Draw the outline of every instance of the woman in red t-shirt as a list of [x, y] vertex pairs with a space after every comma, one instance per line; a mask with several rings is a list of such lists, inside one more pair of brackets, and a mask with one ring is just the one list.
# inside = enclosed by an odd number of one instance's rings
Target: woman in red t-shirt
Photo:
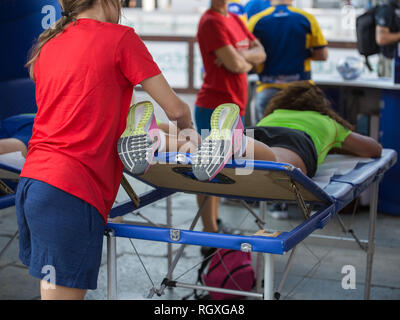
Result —
[[169, 119], [176, 122], [179, 129], [192, 128], [190, 108], [171, 89], [143, 43], [133, 29], [118, 24], [121, 11], [121, 0], [59, 0], [63, 11], [62, 17], [53, 27], [43, 32], [33, 49], [31, 57], [27, 65], [36, 84], [36, 96], [38, 108], [28, 152], [18, 188], [16, 204], [20, 238], [20, 260], [29, 267], [30, 274], [41, 279], [41, 299], [83, 299], [87, 289], [96, 289], [101, 257], [104, 226], [120, 185], [123, 167], [117, 152], [117, 143], [126, 126], [126, 122], [134, 86], [141, 84], [144, 89], [165, 111]]
[[[210, 118], [215, 108], [222, 104], [233, 103], [239, 106], [241, 116], [243, 121], [247, 104], [248, 86], [247, 73], [259, 64], [265, 61], [266, 55], [262, 45], [247, 29], [245, 25], [237, 15], [228, 12], [228, 0], [212, 0], [210, 9], [203, 14], [199, 23], [197, 37], [204, 67], [204, 77], [202, 86], [197, 96], [195, 104], [195, 120], [198, 132], [203, 138], [207, 137], [210, 129]], [[209, 197], [204, 209], [202, 217], [204, 232], [218, 232], [218, 227], [217, 223], [219, 198]], [[204, 197], [199, 195], [198, 200], [199, 204], [204, 201]]]

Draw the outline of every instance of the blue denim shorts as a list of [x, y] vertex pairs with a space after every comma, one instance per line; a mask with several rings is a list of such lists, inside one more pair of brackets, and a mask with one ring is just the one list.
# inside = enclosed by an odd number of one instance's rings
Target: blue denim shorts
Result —
[[32, 276], [49, 281], [53, 284], [66, 287], [80, 289], [96, 289], [102, 253], [104, 231], [105, 227], [103, 218], [93, 206], [78, 198], [48, 184], [37, 180], [21, 177], [16, 194], [16, 205], [19, 235], [19, 257], [22, 263], [29, 267], [29, 272]]
[[[215, 109], [210, 109], [204, 108], [197, 106], [195, 106], [194, 115], [195, 120], [196, 128], [198, 132], [202, 137], [202, 138], [206, 138], [208, 136], [210, 129], [211, 131], [211, 126], [210, 122], [212, 114], [213, 113]], [[244, 126], [244, 120], [245, 116], [241, 116], [242, 121]], [[203, 133], [202, 135], [202, 131], [203, 129]]]

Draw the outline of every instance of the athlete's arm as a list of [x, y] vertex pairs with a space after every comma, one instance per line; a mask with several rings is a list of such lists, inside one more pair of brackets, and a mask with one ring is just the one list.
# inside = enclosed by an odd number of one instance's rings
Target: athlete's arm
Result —
[[390, 30], [388, 27], [376, 25], [376, 41], [379, 46], [383, 46], [392, 44], [396, 43], [400, 41], [400, 32], [390, 32]]
[[312, 51], [311, 59], [315, 61], [326, 61], [328, 58], [328, 49], [327, 47], [323, 47], [321, 48], [314, 48]]
[[170, 86], [162, 74], [161, 72], [160, 74], [153, 77], [148, 78], [141, 82], [143, 88], [164, 110], [168, 118], [172, 121], [176, 121], [179, 129], [193, 128], [193, 124], [189, 107], [186, 103], [179, 98]]
[[348, 153], [362, 157], [369, 157], [376, 158], [381, 156], [382, 147], [376, 140], [371, 137], [366, 136], [353, 132], [345, 139], [345, 140], [342, 144], [342, 149]]
[[243, 56], [239, 54], [237, 50], [231, 45], [227, 45], [214, 51], [217, 57], [216, 63], [218, 66], [222, 66], [233, 73], [240, 74], [249, 72], [253, 67]]

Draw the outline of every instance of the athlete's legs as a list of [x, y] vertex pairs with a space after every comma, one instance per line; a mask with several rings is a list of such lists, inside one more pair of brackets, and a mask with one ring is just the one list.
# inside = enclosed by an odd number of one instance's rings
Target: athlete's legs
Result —
[[25, 158], [26, 155], [28, 150], [27, 149], [26, 145], [21, 141], [15, 138], [9, 138], [5, 139], [0, 139], [0, 154], [2, 154], [20, 151]]
[[158, 126], [161, 131], [163, 135], [162, 139], [166, 138], [165, 139], [165, 144], [161, 143], [159, 151], [162, 152], [174, 152], [193, 153], [196, 149], [198, 142], [198, 133], [192, 130], [188, 130], [184, 132], [178, 129], [174, 124], [170, 123], [160, 123]]
[[[160, 123], [159, 127], [165, 137], [165, 146], [164, 150], [158, 150], [164, 152], [177, 152], [175, 151], [183, 152], [194, 153], [197, 147], [197, 144], [194, 138], [196, 135], [194, 134], [193, 138], [189, 137], [182, 132], [177, 129], [177, 127], [170, 123]], [[208, 232], [217, 232], [218, 230], [217, 222], [218, 214], [218, 209], [220, 198], [212, 196], [210, 196], [207, 202], [203, 208], [203, 213], [201, 217], [203, 224], [203, 231]], [[197, 195], [197, 202], [199, 207], [202, 205], [206, 197], [207, 196], [201, 195]]]

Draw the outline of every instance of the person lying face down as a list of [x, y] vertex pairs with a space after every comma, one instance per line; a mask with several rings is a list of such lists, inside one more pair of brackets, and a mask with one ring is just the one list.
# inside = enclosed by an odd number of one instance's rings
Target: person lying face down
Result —
[[308, 81], [292, 82], [287, 88], [276, 94], [267, 106], [263, 119], [254, 127], [245, 129], [248, 132], [253, 129], [255, 142], [248, 138], [250, 144], [254, 144], [254, 159], [261, 160], [273, 160], [285, 163], [289, 163], [299, 168], [310, 177], [314, 176], [318, 165], [322, 163], [329, 152], [334, 148], [340, 149], [344, 152], [362, 157], [380, 157], [382, 149], [381, 145], [371, 137], [364, 136], [353, 131], [353, 126], [339, 116], [332, 108], [330, 102], [320, 88]]
[[[351, 125], [334, 112], [329, 101], [318, 87], [308, 81], [292, 82], [288, 87], [277, 93], [267, 106], [264, 118], [254, 127], [245, 128], [244, 134], [239, 130], [243, 143], [235, 154], [249, 159], [256, 160], [272, 161], [291, 164], [301, 170], [310, 177], [314, 177], [318, 164], [322, 163], [330, 150], [337, 147], [344, 152], [363, 157], [380, 157], [382, 149], [381, 145], [372, 138], [355, 133]], [[241, 123], [239, 109], [236, 105], [227, 103], [219, 106], [213, 113], [211, 120], [211, 134], [199, 144], [197, 132], [193, 130], [180, 130], [171, 123], [158, 123], [157, 129], [160, 134], [159, 152], [181, 152], [193, 154], [193, 172], [197, 179], [203, 181], [210, 180], [218, 174], [232, 156], [235, 134]], [[202, 215], [203, 228], [205, 232], [218, 232], [218, 203], [207, 203], [207, 208]], [[228, 140], [221, 141], [227, 137], [222, 132], [228, 128]], [[228, 148], [221, 148], [223, 143], [227, 143]], [[207, 161], [202, 163], [202, 152]], [[200, 161], [195, 161], [196, 155]]]
[[[310, 177], [314, 176], [318, 166], [323, 162], [327, 154], [333, 149], [338, 149], [342, 152], [362, 157], [370, 157], [375, 158], [381, 156], [382, 146], [371, 137], [364, 136], [353, 131], [353, 126], [337, 114], [332, 108], [330, 102], [320, 88], [308, 81], [292, 82], [288, 87], [277, 93], [267, 106], [263, 119], [254, 127], [249, 127], [244, 130], [242, 149], [238, 154], [248, 159], [271, 161], [291, 164], [300, 169]], [[207, 138], [198, 146], [183, 139], [178, 144], [170, 145], [177, 148], [173, 151], [180, 151], [181, 146], [185, 145], [184, 152], [190, 152], [196, 154], [201, 154], [202, 146], [210, 160], [208, 164], [202, 163], [192, 165], [199, 180], [210, 180], [226, 165], [226, 159], [232, 157], [232, 153], [225, 155], [220, 154], [222, 149], [211, 150], [206, 144]], [[218, 119], [219, 129], [226, 128], [225, 120], [237, 116], [233, 104], [220, 106], [225, 112], [217, 111], [213, 113], [221, 112], [224, 116]], [[232, 133], [237, 129], [233, 125], [230, 129]], [[160, 125], [161, 130], [167, 131], [164, 125]], [[230, 122], [237, 126], [239, 120]], [[218, 159], [225, 159], [216, 166]], [[170, 141], [165, 149], [169, 151]]]
[[[309, 81], [299, 81], [290, 83], [287, 87], [276, 94], [267, 106], [263, 119], [254, 127], [247, 127], [240, 140], [244, 140], [239, 149], [235, 151], [235, 155], [254, 160], [272, 161], [291, 164], [301, 170], [310, 177], [314, 176], [318, 166], [323, 162], [329, 152], [333, 149], [338, 149], [342, 152], [362, 157], [380, 157], [382, 150], [382, 146], [372, 138], [354, 132], [352, 125], [342, 118], [332, 109], [331, 104], [321, 89]], [[193, 136], [189, 130], [178, 130], [173, 124], [159, 123], [161, 144], [157, 151], [164, 152], [186, 152], [193, 153], [195, 158], [207, 159], [208, 163], [193, 161], [194, 173], [199, 180], [210, 180], [220, 171], [232, 156], [232, 144], [228, 143], [226, 148], [221, 148], [221, 144], [210, 145], [215, 141], [227, 139], [221, 131], [228, 129], [232, 139], [241, 121], [238, 106], [228, 103], [220, 106], [215, 110], [211, 119], [211, 134], [198, 145], [198, 134], [193, 129]], [[219, 130], [222, 134], [215, 134]]]

